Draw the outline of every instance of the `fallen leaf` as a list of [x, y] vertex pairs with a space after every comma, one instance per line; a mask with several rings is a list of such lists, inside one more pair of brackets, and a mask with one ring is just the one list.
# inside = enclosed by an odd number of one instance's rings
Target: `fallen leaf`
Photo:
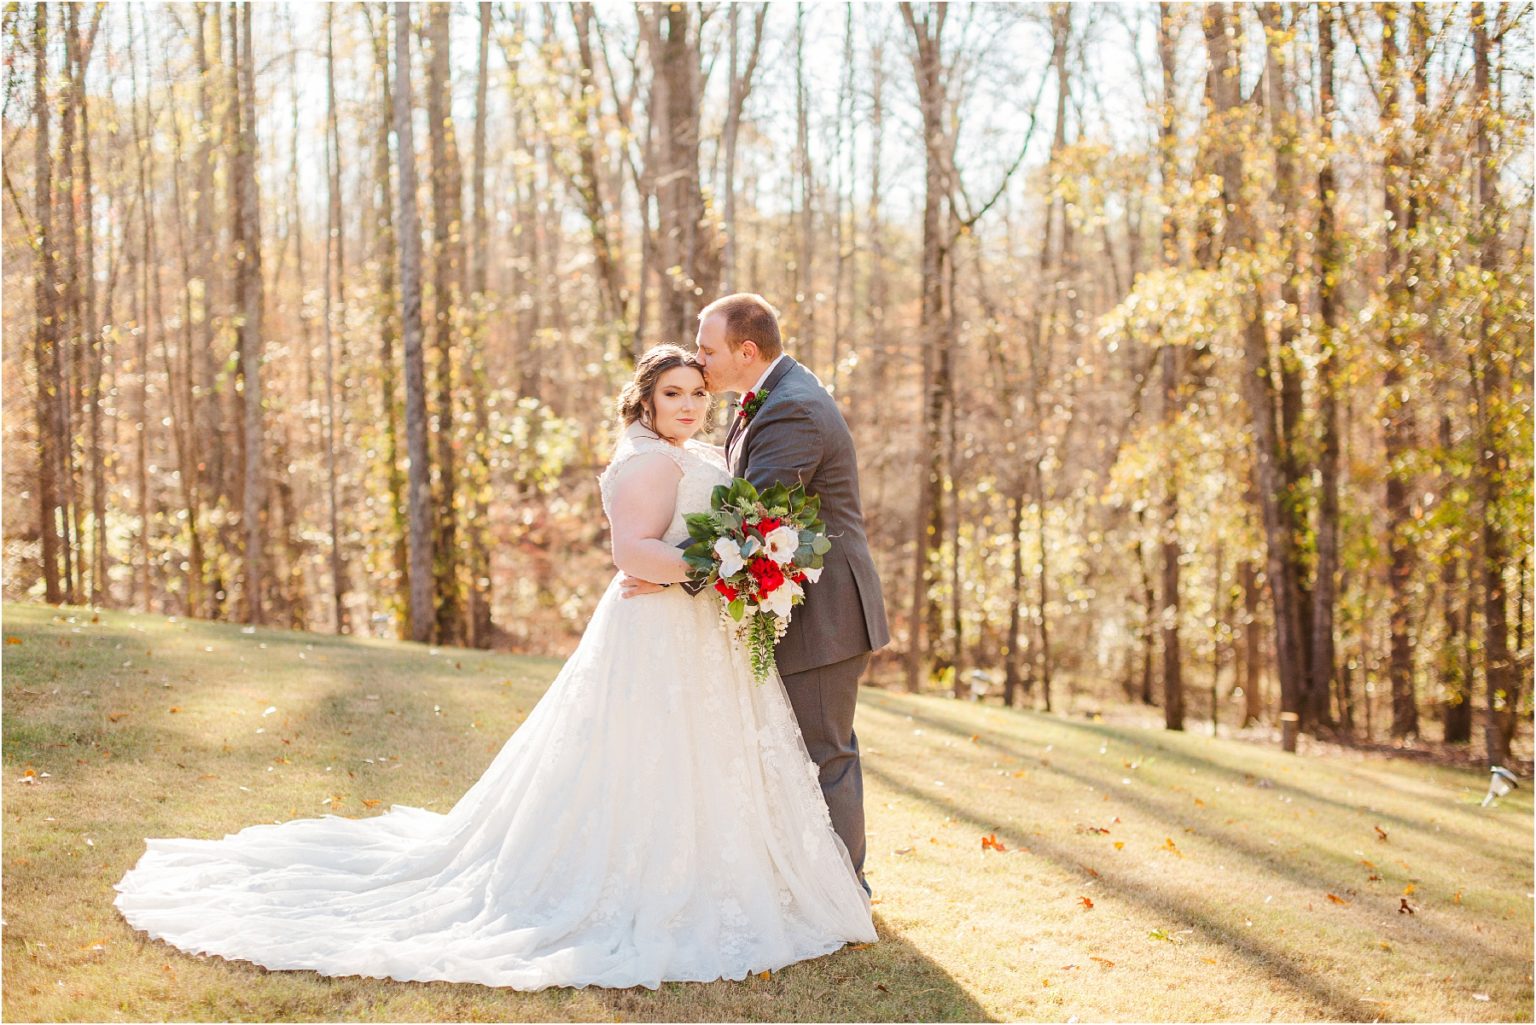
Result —
[[1125, 845], [1123, 841], [1114, 841], [1114, 848], [1117, 850], [1122, 850]]
[[995, 833], [982, 837], [981, 846], [984, 851], [989, 849], [1000, 852], [1006, 851], [1005, 845], [998, 841]]
[[882, 992], [889, 993], [889, 989], [885, 984], [877, 982], [874, 986], [874, 988]]
[[1404, 887], [1403, 895], [1407, 896], [1411, 895], [1415, 892], [1416, 886], [1414, 883], [1410, 882]]
[[761, 980], [768, 980], [771, 976], [771, 971], [764, 971], [758, 974], [758, 978]]
[[365, 807], [371, 809], [379, 806], [382, 802], [381, 800], [373, 799], [363, 799], [362, 802]]
[[1164, 849], [1168, 850], [1176, 854], [1181, 858], [1184, 856], [1170, 836], [1165, 839]]
[[1399, 913], [1412, 915], [1416, 913], [1416, 909], [1410, 905], [1405, 896], [1400, 901]]
[[1348, 905], [1349, 901], [1330, 892], [1326, 894], [1328, 901], [1337, 905]]
[[1378, 840], [1385, 843], [1388, 839], [1388, 833], [1378, 825], [1374, 825], [1373, 828], [1377, 835]]
[[857, 951], [867, 949], [873, 944], [867, 943], [858, 943], [849, 945], [845, 949], [852, 951]]
[[1458, 889], [1453, 896], [1453, 903], [1459, 906], [1462, 902], [1462, 891]]
[[1095, 869], [1091, 867], [1086, 867], [1086, 870], [1094, 879], [1101, 878], [1101, 874]]
[[1094, 902], [1087, 896], [1081, 896], [1079, 902], [1085, 910], [1092, 910], [1094, 906]]
[[1214, 965], [1218, 964], [1217, 959], [1209, 957], [1202, 957], [1201, 960], [1205, 963], [1210, 965]]
[[1367, 877], [1369, 881], [1380, 881], [1382, 877], [1378, 874], [1373, 872]]
[[7, 636], [4, 642], [8, 645], [19, 645], [23, 642], [21, 638], [13, 635], [14, 636]]
[[1149, 938], [1161, 941], [1174, 942], [1172, 937], [1165, 929], [1160, 928], [1149, 931]]
[[1115, 966], [1115, 962], [1105, 958], [1094, 956], [1090, 956], [1090, 960], [1091, 960], [1099, 964], [1105, 969], [1111, 969]]
[[116, 723], [126, 717], [130, 713], [126, 712], [113, 712], [108, 714], [109, 722]]
[[182, 710], [180, 706], [171, 706], [169, 710], [170, 714], [176, 714], [181, 712]]

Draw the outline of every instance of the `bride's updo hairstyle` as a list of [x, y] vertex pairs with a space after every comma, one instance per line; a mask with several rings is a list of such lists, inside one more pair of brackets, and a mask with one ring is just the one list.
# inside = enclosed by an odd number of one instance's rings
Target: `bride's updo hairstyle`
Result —
[[[617, 409], [621, 422], [621, 431], [636, 423], [654, 430], [654, 394], [661, 377], [668, 371], [682, 367], [693, 368], [703, 375], [703, 367], [692, 353], [677, 345], [661, 344], [651, 348], [639, 357], [632, 379], [624, 386], [618, 398]], [[716, 427], [715, 404], [711, 399], [703, 416], [700, 433], [708, 433]]]

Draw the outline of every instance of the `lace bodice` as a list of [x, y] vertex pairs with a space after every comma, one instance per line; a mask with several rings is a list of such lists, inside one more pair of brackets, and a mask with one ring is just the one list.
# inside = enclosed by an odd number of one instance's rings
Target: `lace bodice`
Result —
[[613, 492], [619, 469], [630, 459], [647, 452], [661, 452], [674, 461], [683, 473], [678, 482], [673, 517], [661, 540], [675, 545], [689, 536], [684, 517], [688, 513], [709, 511], [712, 489], [731, 480], [722, 455], [713, 446], [690, 440], [680, 447], [664, 441], [647, 429], [637, 424], [631, 426], [622, 436], [607, 467], [599, 478], [604, 513], [611, 521]]

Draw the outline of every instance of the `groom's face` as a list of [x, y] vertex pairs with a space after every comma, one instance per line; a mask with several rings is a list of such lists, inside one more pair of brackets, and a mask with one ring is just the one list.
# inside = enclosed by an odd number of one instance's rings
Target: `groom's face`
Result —
[[697, 358], [704, 368], [706, 385], [710, 392], [739, 391], [753, 383], [757, 377], [755, 373], [743, 385], [742, 380], [748, 368], [752, 366], [756, 351], [756, 346], [748, 341], [733, 351], [726, 340], [725, 319], [721, 314], [705, 318], [700, 324], [696, 338]]

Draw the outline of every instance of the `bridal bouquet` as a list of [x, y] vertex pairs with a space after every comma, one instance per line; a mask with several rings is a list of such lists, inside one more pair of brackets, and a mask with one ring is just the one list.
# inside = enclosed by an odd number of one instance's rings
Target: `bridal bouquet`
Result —
[[690, 514], [685, 517], [692, 543], [684, 552], [693, 581], [713, 588], [721, 596], [721, 620], [747, 646], [755, 679], [762, 684], [773, 668], [773, 647], [787, 629], [794, 606], [804, 603], [805, 586], [820, 578], [824, 557], [831, 546], [819, 517], [819, 498], [806, 496], [803, 486], [776, 484], [761, 493], [746, 479], [737, 478], [728, 485], [716, 486], [711, 497], [711, 512]]

